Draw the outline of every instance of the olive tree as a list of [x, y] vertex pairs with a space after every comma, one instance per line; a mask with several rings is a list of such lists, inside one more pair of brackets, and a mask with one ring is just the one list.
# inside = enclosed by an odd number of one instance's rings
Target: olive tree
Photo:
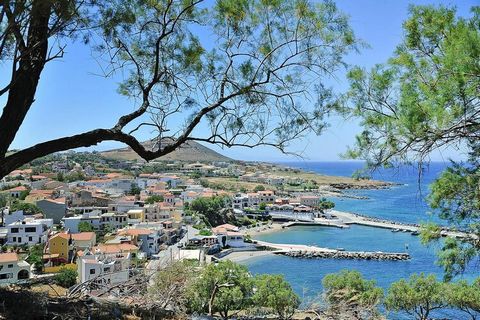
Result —
[[[228, 147], [272, 146], [286, 153], [290, 142], [312, 131], [320, 133], [325, 126], [324, 117], [337, 103], [335, 96], [324, 84], [324, 80], [345, 64], [342, 58], [356, 46], [356, 40], [343, 14], [328, 0], [316, 3], [305, 0], [218, 0], [213, 4], [198, 0], [125, 1], [24, 0], [20, 1], [2, 1], [0, 5], [0, 59], [11, 76], [0, 88], [0, 96], [7, 98], [0, 119], [0, 178], [14, 169], [35, 159], [55, 152], [94, 145], [107, 140], [122, 142], [147, 161], [166, 155], [191, 140]], [[120, 117], [112, 127], [96, 129], [70, 136], [61, 137], [7, 154], [22, 123], [34, 105], [35, 95], [44, 66], [59, 57], [69, 58], [64, 49], [71, 39], [80, 36], [91, 39], [105, 76], [124, 75], [118, 91], [133, 103], [133, 111]], [[135, 137], [144, 130], [155, 133], [148, 145], [143, 144]]]

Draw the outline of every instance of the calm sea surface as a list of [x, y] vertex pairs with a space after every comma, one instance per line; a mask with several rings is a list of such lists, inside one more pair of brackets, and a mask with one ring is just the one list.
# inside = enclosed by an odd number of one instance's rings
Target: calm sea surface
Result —
[[[434, 273], [442, 279], [442, 270], [435, 264], [437, 245], [426, 247], [420, 243], [419, 238], [408, 233], [394, 233], [384, 229], [356, 226], [346, 229], [310, 226], [288, 228], [279, 232], [257, 236], [259, 240], [279, 243], [308, 244], [334, 248], [343, 248], [347, 250], [366, 251], [408, 252], [412, 256], [410, 261], [379, 261], [316, 259], [300, 259], [281, 256], [268, 256], [245, 261], [252, 273], [282, 273], [302, 298], [305, 304], [322, 291], [321, 280], [327, 274], [346, 269], [355, 269], [361, 272], [365, 278], [375, 280], [380, 287], [387, 288], [392, 282], [408, 277], [413, 273]], [[432, 163], [423, 173], [419, 182], [418, 171], [412, 167], [406, 167], [399, 169], [386, 169], [373, 173], [373, 178], [402, 184], [387, 190], [368, 190], [350, 191], [354, 194], [368, 197], [368, 200], [333, 198], [337, 210], [359, 213], [386, 219], [411, 223], [426, 221], [439, 221], [436, 216], [430, 214], [429, 209], [424, 200], [428, 193], [428, 186], [447, 165], [440, 163]], [[354, 171], [361, 168], [364, 164], [357, 162], [345, 162], [291, 162], [282, 164], [328, 175], [351, 176]], [[461, 319], [462, 315], [443, 312], [437, 312], [434, 317], [447, 317], [451, 319]], [[470, 279], [479, 275], [480, 268], [472, 268], [463, 277]], [[389, 314], [388, 319], [409, 319], [405, 315]]]

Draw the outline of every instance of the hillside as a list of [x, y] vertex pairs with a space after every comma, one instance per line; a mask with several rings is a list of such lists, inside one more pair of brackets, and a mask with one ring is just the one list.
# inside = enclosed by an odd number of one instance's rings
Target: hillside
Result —
[[[177, 161], [194, 162], [198, 161], [202, 162], [221, 161], [233, 161], [233, 159], [224, 156], [217, 152], [194, 141], [188, 141], [179, 148], [171, 153], [156, 159], [162, 161]], [[101, 152], [101, 155], [107, 158], [122, 160], [137, 160], [141, 158], [129, 147], [116, 149]], [[147, 141], [142, 144], [147, 148], [151, 150], [153, 143], [152, 141]]]

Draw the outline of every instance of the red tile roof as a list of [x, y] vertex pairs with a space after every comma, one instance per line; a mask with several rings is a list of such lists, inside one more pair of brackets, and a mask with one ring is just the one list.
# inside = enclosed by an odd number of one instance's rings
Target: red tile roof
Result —
[[0, 263], [13, 262], [14, 262], [18, 261], [18, 257], [17, 253], [0, 253]]

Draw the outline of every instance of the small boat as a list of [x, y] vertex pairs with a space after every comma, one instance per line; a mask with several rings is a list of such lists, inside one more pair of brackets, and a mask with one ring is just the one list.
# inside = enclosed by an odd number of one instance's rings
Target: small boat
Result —
[[338, 251], [345, 251], [345, 248], [340, 248], [342, 247], [335, 249]]
[[398, 232], [401, 230], [399, 229], [392, 229], [391, 232]]
[[411, 232], [411, 236], [412, 235], [416, 236], [420, 234], [419, 233], [418, 231], [415, 231]]

